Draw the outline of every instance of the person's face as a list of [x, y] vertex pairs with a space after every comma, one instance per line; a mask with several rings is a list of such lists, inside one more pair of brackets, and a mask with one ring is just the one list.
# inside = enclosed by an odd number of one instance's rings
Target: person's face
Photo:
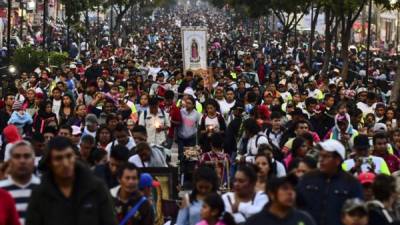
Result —
[[216, 112], [216, 108], [212, 105], [207, 105], [207, 109], [206, 107], [207, 111], [207, 113], [210, 114], [215, 114]]
[[258, 175], [260, 178], [261, 176], [263, 177], [267, 176], [270, 170], [270, 166], [268, 160], [265, 156], [260, 156], [262, 157], [257, 157], [255, 162], [257, 167], [259, 168]]
[[46, 143], [53, 138], [54, 138], [55, 135], [52, 133], [45, 133], [43, 134], [45, 142]]
[[12, 176], [19, 177], [25, 177], [29, 176], [33, 173], [34, 169], [34, 153], [32, 149], [30, 147], [26, 146], [19, 146], [14, 149], [11, 154], [10, 165], [10, 172]]
[[115, 131], [115, 137], [118, 142], [118, 144], [122, 145], [126, 145], [128, 143], [129, 139], [127, 132], [123, 131]]
[[248, 194], [250, 192], [254, 191], [255, 184], [250, 182], [249, 178], [241, 171], [237, 171], [234, 178], [234, 191], [240, 196]]
[[65, 129], [61, 128], [58, 133], [59, 136], [63, 136], [69, 138], [71, 137], [71, 134], [69, 130], [67, 129]]
[[105, 129], [102, 129], [99, 133], [99, 138], [100, 140], [108, 143], [110, 140], [111, 139], [111, 135], [109, 131]]
[[385, 113], [385, 109], [382, 107], [380, 107], [376, 109], [376, 114], [378, 117], [382, 117]]
[[204, 220], [208, 220], [214, 218], [213, 214], [213, 210], [211, 208], [208, 204], [204, 203], [201, 210], [201, 218]]
[[138, 190], [139, 178], [137, 170], [131, 170], [125, 169], [122, 174], [121, 178], [119, 180], [120, 185], [122, 190], [127, 193], [132, 193]]
[[367, 98], [367, 103], [370, 107], [372, 105], [377, 101], [373, 98], [369, 98], [368, 100]]
[[33, 75], [31, 75], [29, 81], [34, 84], [36, 81], [37, 80], [35, 76]]
[[330, 108], [333, 107], [333, 106], [335, 102], [335, 101], [333, 97], [331, 97], [327, 99], [326, 102], [326, 107]]
[[233, 102], [235, 99], [235, 95], [233, 91], [227, 91], [226, 94], [226, 101], [229, 102]]
[[195, 185], [197, 190], [199, 194], [203, 195], [207, 195], [207, 194], [211, 193], [211, 192], [213, 188], [212, 183], [210, 181], [204, 180], [201, 180], [197, 181]]
[[99, 88], [103, 88], [105, 86], [105, 82], [101, 79], [98, 79], [97, 82]]
[[51, 113], [52, 111], [52, 105], [51, 104], [47, 104], [45, 108], [46, 113]]
[[54, 91], [53, 89], [52, 95], [54, 99], [59, 100], [61, 97], [61, 92], [59, 90], [55, 89]]
[[363, 92], [359, 94], [359, 101], [364, 102], [367, 100], [367, 93], [365, 92]]
[[394, 131], [392, 138], [394, 143], [396, 143], [400, 142], [400, 132], [396, 131], [395, 133]]
[[35, 97], [35, 92], [33, 91], [28, 91], [27, 93], [27, 97], [29, 101], [33, 101]]
[[304, 162], [300, 162], [295, 170], [295, 173], [296, 177], [300, 178], [305, 174], [309, 172], [312, 169], [308, 167]]
[[6, 105], [12, 107], [14, 103], [15, 99], [15, 97], [10, 95], [8, 96], [7, 97], [5, 103]]
[[224, 98], [224, 94], [222, 90], [221, 89], [217, 89], [219, 90], [216, 90], [215, 94], [215, 98], [219, 100], [222, 100]]
[[307, 123], [299, 123], [297, 127], [295, 132], [298, 136], [303, 134], [309, 131], [309, 127]]
[[370, 201], [374, 199], [374, 196], [372, 188], [372, 183], [367, 183], [362, 185], [363, 187], [363, 192], [364, 200], [366, 201]]
[[118, 170], [124, 162], [123, 162], [119, 160], [117, 160], [112, 157], [111, 156], [108, 164], [112, 175], [116, 175]]
[[192, 110], [193, 108], [194, 110], [194, 106], [191, 100], [187, 99], [185, 101], [185, 106], [188, 111]]
[[145, 142], [147, 141], [147, 137], [143, 134], [139, 132], [132, 132], [133, 139], [136, 141], [134, 142], [138, 144], [139, 143]]
[[299, 157], [304, 157], [308, 151], [309, 147], [306, 141], [304, 142], [303, 143], [298, 150], [297, 153]]
[[151, 149], [149, 148], [143, 148], [145, 149], [140, 149], [142, 150], [138, 151], [139, 158], [140, 157], [143, 162], [149, 162], [151, 157]]
[[386, 114], [387, 119], [391, 119], [390, 120], [394, 118], [394, 112], [392, 110], [388, 110], [386, 113]]
[[279, 129], [281, 126], [281, 119], [279, 118], [274, 118], [271, 122], [272, 128]]
[[72, 104], [70, 103], [72, 103], [70, 98], [68, 96], [64, 96], [63, 98], [63, 102], [65, 106], [66, 104], [68, 106]]
[[142, 95], [140, 99], [140, 104], [143, 106], [147, 106], [148, 104], [148, 96], [146, 95]]
[[84, 159], [88, 159], [89, 156], [91, 151], [94, 146], [91, 144], [85, 142], [81, 142], [80, 145], [80, 151], [81, 155]]
[[375, 140], [374, 145], [374, 150], [380, 153], [383, 153], [387, 151], [387, 146], [388, 142], [386, 138], [379, 138]]
[[343, 225], [367, 225], [368, 223], [368, 215], [364, 213], [347, 213], [343, 215], [341, 220]]
[[157, 114], [158, 112], [158, 107], [159, 109], [158, 105], [159, 104], [155, 105], [153, 107], [153, 105], [149, 107], [150, 112], [153, 114]]
[[80, 105], [77, 109], [76, 113], [79, 117], [84, 118], [86, 115], [86, 107], [84, 105]]
[[50, 167], [55, 177], [63, 179], [71, 179], [74, 177], [74, 173], [76, 160], [76, 156], [73, 149], [69, 147], [63, 150], [53, 150], [51, 153], [50, 158]]
[[340, 161], [333, 153], [325, 151], [326, 150], [321, 150], [319, 156], [319, 164], [321, 172], [326, 174], [330, 174], [335, 172], [338, 168], [340, 164]]
[[278, 189], [276, 193], [270, 195], [274, 197], [272, 197], [274, 202], [275, 202], [281, 206], [287, 208], [291, 208], [293, 207], [295, 203], [296, 193], [294, 190], [294, 187], [290, 184], [285, 184], [278, 188]]
[[349, 123], [346, 121], [340, 121], [342, 122], [338, 122], [338, 127], [341, 132], [345, 132], [348, 127]]

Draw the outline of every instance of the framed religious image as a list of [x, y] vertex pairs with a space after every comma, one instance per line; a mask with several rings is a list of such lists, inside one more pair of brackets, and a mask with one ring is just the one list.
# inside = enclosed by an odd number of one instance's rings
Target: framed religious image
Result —
[[182, 43], [182, 49], [183, 57], [184, 71], [190, 70], [194, 72], [200, 70], [207, 71], [207, 28], [203, 27], [181, 27]]
[[169, 200], [178, 199], [178, 193], [177, 189], [178, 183], [178, 168], [170, 167], [166, 168], [162, 167], [158, 168], [140, 168], [140, 172], [143, 173], [143, 172], [151, 174], [154, 180], [159, 182], [162, 196], [161, 198], [165, 200]]

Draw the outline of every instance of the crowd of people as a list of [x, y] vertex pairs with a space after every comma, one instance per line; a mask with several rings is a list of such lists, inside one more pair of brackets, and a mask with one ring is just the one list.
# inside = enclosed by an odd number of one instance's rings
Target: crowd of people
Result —
[[[397, 102], [390, 102], [391, 89], [396, 73], [397, 66], [388, 53], [389, 49], [383, 49], [371, 58], [370, 68], [365, 69], [365, 50], [358, 48], [350, 50], [350, 73], [347, 80], [341, 78], [341, 59], [334, 56], [326, 74], [321, 73], [323, 58], [321, 37], [317, 38], [314, 46], [294, 47], [308, 36], [299, 34], [299, 40], [288, 39], [287, 48], [282, 47], [280, 34], [269, 31], [257, 42], [254, 30], [243, 20], [236, 20], [228, 11], [199, 7], [185, 8], [177, 7], [169, 10], [159, 9], [149, 18], [143, 18], [125, 40], [116, 34], [100, 43], [101, 47], [86, 45], [61, 68], [52, 68], [43, 61], [35, 71], [19, 71], [15, 84], [4, 93], [0, 106], [1, 155], [0, 172], [0, 225], [90, 224], [115, 225], [158, 225], [166, 223], [173, 225], [297, 224], [306, 225], [371, 225], [400, 224], [400, 200], [398, 196], [400, 173], [400, 114]], [[208, 27], [208, 47], [209, 83], [200, 75], [192, 71], [183, 71], [180, 26], [199, 25]], [[176, 168], [179, 172], [178, 198], [166, 206], [161, 198], [162, 182], [149, 173], [143, 172], [143, 168], [169, 168]], [[313, 60], [307, 64], [306, 57], [310, 48], [314, 50]], [[167, 216], [165, 211], [178, 211]]]

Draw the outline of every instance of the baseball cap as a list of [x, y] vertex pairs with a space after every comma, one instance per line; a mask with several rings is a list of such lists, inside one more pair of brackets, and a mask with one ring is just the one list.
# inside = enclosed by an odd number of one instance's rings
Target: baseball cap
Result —
[[375, 123], [374, 127], [373, 128], [373, 132], [386, 132], [387, 130], [387, 126], [385, 124], [381, 123]]
[[319, 146], [325, 151], [339, 154], [343, 161], [344, 159], [345, 161], [345, 149], [342, 143], [338, 141], [333, 139], [330, 139], [319, 143]]
[[159, 182], [153, 180], [152, 176], [148, 173], [142, 173], [140, 176], [139, 184], [139, 188], [142, 189], [152, 187], [156, 187], [160, 185]]
[[316, 105], [314, 112], [315, 111], [317, 113], [321, 113], [325, 111], [325, 106], [323, 104], [320, 104]]
[[79, 127], [75, 125], [73, 125], [72, 127], [71, 125], [72, 131], [72, 135], [77, 136], [75, 135], [80, 135], [82, 133], [80, 127]]
[[21, 101], [15, 101], [13, 105], [12, 109], [18, 111], [18, 110], [22, 110], [23, 109], [23, 105]]
[[98, 124], [97, 116], [94, 114], [88, 114], [85, 119], [86, 125]]
[[364, 172], [358, 175], [358, 179], [361, 184], [371, 184], [373, 183], [376, 176], [374, 173], [370, 172]]
[[346, 200], [342, 208], [342, 212], [344, 213], [348, 213], [353, 212], [357, 210], [359, 210], [360, 213], [361, 211], [364, 215], [368, 214], [368, 211], [366, 205], [362, 200], [356, 198], [354, 199], [350, 199]]

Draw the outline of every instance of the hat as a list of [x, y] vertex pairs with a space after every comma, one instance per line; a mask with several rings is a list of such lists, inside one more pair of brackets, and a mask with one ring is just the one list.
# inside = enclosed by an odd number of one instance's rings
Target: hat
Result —
[[367, 135], [360, 135], [362, 134], [358, 135], [354, 138], [354, 143], [353, 147], [356, 149], [363, 150], [368, 150], [370, 147], [369, 139]]
[[381, 123], [375, 123], [374, 127], [373, 128], [373, 132], [386, 132], [387, 130], [387, 126], [385, 124]]
[[333, 139], [330, 139], [319, 143], [319, 146], [325, 151], [339, 154], [343, 161], [345, 158], [345, 149], [342, 143], [338, 141]]
[[74, 135], [74, 136], [82, 134], [82, 132], [80, 128], [81, 127], [79, 127], [75, 125], [73, 125], [72, 127], [71, 125], [72, 131], [72, 135]]
[[140, 176], [139, 185], [139, 189], [142, 189], [151, 187], [155, 187], [159, 186], [159, 182], [153, 180], [152, 176], [148, 173], [142, 173]]
[[364, 92], [368, 92], [367, 88], [363, 87], [361, 87], [357, 89], [357, 95]]
[[358, 179], [361, 184], [371, 184], [373, 183], [376, 176], [374, 173], [370, 172], [364, 172], [358, 175]]
[[35, 98], [40, 99], [44, 99], [44, 97], [45, 97], [43, 93], [38, 92], [38, 93], [35, 94]]
[[185, 89], [183, 93], [185, 95], [190, 95], [195, 98], [195, 96], [194, 92], [192, 88], [189, 87]]
[[85, 119], [86, 125], [89, 125], [98, 124], [97, 116], [94, 114], [88, 114]]
[[16, 111], [21, 110], [23, 109], [22, 104], [22, 102], [20, 101], [15, 101], [13, 105], [12, 109]]
[[279, 85], [286, 85], [286, 79], [282, 79], [279, 83]]
[[350, 199], [346, 200], [342, 208], [342, 212], [344, 213], [348, 213], [357, 210], [361, 210], [366, 216], [368, 213], [368, 211], [366, 205], [362, 200], [356, 198], [354, 199]]
[[72, 64], [68, 67], [71, 69], [76, 69], [77, 68], [75, 64]]
[[339, 74], [340, 72], [338, 68], [336, 68], [332, 71]]

